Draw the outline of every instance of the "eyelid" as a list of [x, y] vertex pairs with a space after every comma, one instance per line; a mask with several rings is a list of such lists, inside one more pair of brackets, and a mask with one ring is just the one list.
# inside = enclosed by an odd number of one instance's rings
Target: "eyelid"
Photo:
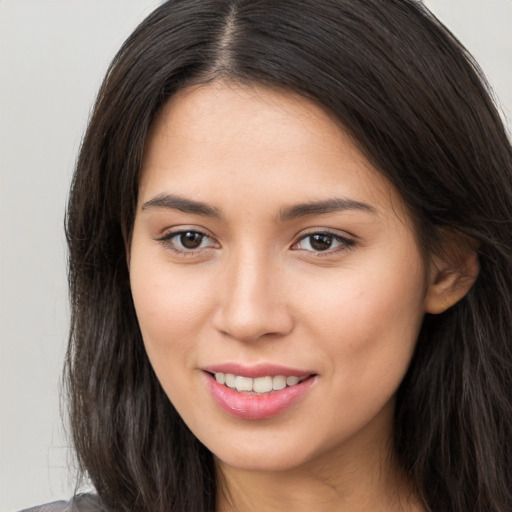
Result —
[[[348, 251], [356, 245], [356, 236], [344, 232], [344, 235], [332, 229], [320, 228], [312, 228], [295, 236], [295, 240], [290, 248], [293, 250], [302, 251], [311, 253], [317, 256], [331, 255], [338, 252]], [[221, 246], [213, 236], [203, 229], [198, 227], [177, 226], [172, 228], [168, 228], [163, 235], [157, 237], [155, 240], [161, 243], [166, 248], [177, 254], [185, 256], [192, 256]], [[181, 248], [172, 240], [187, 232], [196, 233], [213, 242], [208, 246], [189, 249], [185, 248]], [[309, 237], [315, 236], [313, 235], [325, 235], [330, 237], [337, 242], [336, 247], [322, 250], [298, 248], [296, 246]]]
[[[206, 251], [219, 247], [219, 245], [215, 238], [209, 234], [205, 230], [195, 227], [179, 226], [181, 227], [169, 228], [164, 235], [155, 238], [155, 240], [161, 243], [166, 248], [177, 254], [185, 256], [193, 256], [205, 251]], [[200, 247], [193, 249], [180, 248], [171, 240], [185, 233], [190, 233], [188, 232], [196, 233], [213, 241], [217, 247]]]
[[[312, 253], [316, 256], [331, 255], [337, 252], [351, 250], [356, 244], [356, 237], [347, 233], [343, 235], [338, 232], [329, 229], [315, 228], [299, 234], [292, 245], [291, 250], [298, 250]], [[333, 249], [329, 248], [325, 250], [303, 249], [298, 248], [294, 249], [300, 242], [314, 235], [326, 235], [331, 237], [341, 245]]]

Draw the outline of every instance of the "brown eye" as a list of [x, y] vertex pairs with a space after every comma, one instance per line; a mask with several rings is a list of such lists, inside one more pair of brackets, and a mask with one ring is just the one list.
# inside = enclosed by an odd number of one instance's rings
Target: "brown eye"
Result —
[[333, 240], [333, 236], [328, 234], [315, 234], [310, 236], [310, 244], [313, 249], [319, 251], [324, 251], [328, 249], [332, 246]]
[[204, 238], [204, 235], [198, 232], [192, 231], [187, 231], [189, 232], [184, 232], [179, 235], [179, 239], [182, 246], [187, 249], [196, 249], [200, 247], [202, 242]]
[[170, 233], [161, 238], [157, 239], [164, 247], [176, 253], [193, 255], [198, 253], [204, 249], [215, 248], [219, 247], [218, 243], [208, 235], [202, 232], [193, 230], [184, 230]]
[[311, 233], [304, 236], [295, 244], [293, 248], [296, 249], [308, 251], [315, 253], [319, 253], [323, 252], [328, 253], [332, 253], [343, 250], [347, 250], [355, 245], [355, 242], [351, 239], [333, 233], [325, 232], [317, 232], [315, 233]]

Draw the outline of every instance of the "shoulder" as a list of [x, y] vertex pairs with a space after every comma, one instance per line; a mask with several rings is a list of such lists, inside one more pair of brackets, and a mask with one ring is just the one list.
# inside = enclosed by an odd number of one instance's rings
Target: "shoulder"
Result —
[[26, 509], [19, 512], [101, 512], [101, 508], [97, 496], [90, 494], [83, 494], [76, 496], [69, 501], [58, 501]]

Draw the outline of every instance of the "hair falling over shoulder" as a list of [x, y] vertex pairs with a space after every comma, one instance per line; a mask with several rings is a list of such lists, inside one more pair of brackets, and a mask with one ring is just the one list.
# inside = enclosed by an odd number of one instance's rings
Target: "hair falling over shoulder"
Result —
[[412, 363], [398, 393], [395, 420], [395, 453], [413, 482], [426, 510], [433, 512], [510, 512], [512, 505], [512, 152], [510, 142], [482, 75], [466, 49], [417, 1], [409, 0], [170, 0], [154, 11], [127, 40], [111, 64], [98, 96], [78, 158], [67, 211], [67, 231], [72, 322], [66, 369], [72, 434], [80, 467], [93, 483], [106, 510], [120, 512], [214, 512], [217, 488], [212, 455], [187, 428], [160, 387], [146, 355], [131, 296], [126, 251], [134, 220], [142, 157], [150, 125], [167, 99], [184, 87], [220, 79], [249, 84], [261, 84], [298, 93], [320, 105], [344, 126], [371, 162], [395, 185], [412, 213], [420, 244], [426, 255], [440, 249], [446, 231], [458, 232], [478, 245], [480, 275], [466, 298], [441, 315], [426, 315]]

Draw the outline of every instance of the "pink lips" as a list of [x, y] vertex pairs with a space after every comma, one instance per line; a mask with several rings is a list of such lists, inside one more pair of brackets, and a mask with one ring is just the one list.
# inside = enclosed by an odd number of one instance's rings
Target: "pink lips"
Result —
[[[259, 420], [271, 418], [284, 412], [298, 402], [311, 388], [317, 379], [314, 372], [310, 372], [273, 365], [259, 365], [247, 368], [237, 364], [223, 364], [203, 368], [203, 373], [207, 387], [216, 403], [227, 413], [238, 418], [248, 420]], [[306, 378], [297, 384], [284, 389], [260, 395], [240, 392], [218, 383], [213, 374], [218, 372], [234, 374], [252, 378], [281, 375], [286, 377], [291, 376]]]

